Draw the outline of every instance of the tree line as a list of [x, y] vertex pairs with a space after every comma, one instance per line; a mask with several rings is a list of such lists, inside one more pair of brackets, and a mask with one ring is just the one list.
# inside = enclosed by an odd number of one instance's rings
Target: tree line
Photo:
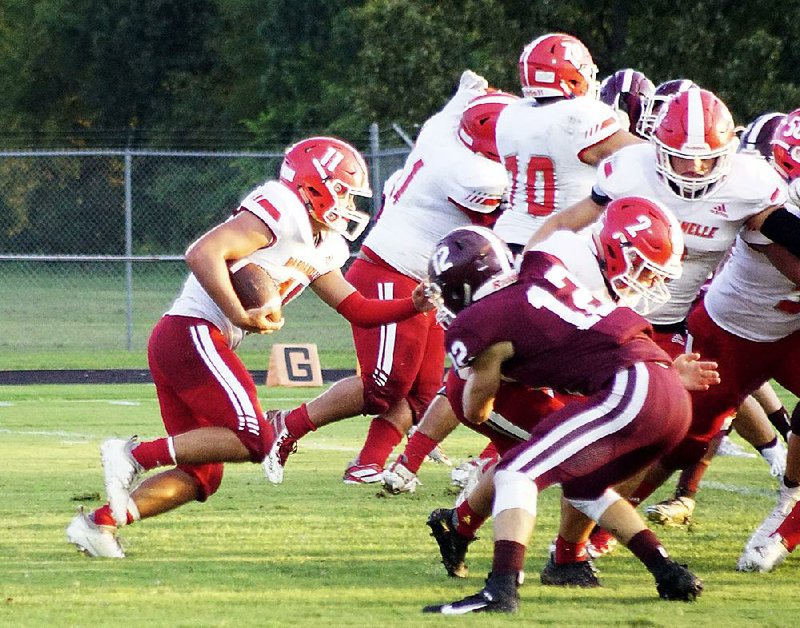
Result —
[[546, 0], [190, 0], [4, 0], [0, 16], [0, 142], [7, 148], [52, 146], [210, 148], [277, 148], [310, 133], [335, 133], [363, 148], [371, 121], [386, 131], [395, 122], [411, 133], [444, 103], [465, 67], [481, 73], [496, 87], [518, 93], [517, 60], [521, 47], [540, 34], [551, 31], [569, 32], [581, 38], [593, 53], [602, 77], [624, 66], [642, 70], [656, 83], [675, 78], [689, 78], [721, 95], [740, 124], [767, 110], [792, 110], [800, 104], [800, 0], [648, 0], [577, 0], [557, 2]]

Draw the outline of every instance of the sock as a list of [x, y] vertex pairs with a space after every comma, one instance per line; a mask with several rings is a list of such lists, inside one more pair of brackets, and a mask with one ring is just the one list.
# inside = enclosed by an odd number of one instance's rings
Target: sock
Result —
[[784, 540], [784, 544], [789, 552], [793, 551], [800, 541], [800, 508], [796, 505], [780, 525], [776, 531]]
[[409, 438], [404, 451], [405, 460], [403, 464], [412, 472], [416, 474], [427, 456], [437, 446], [437, 442], [418, 430], [416, 430], [413, 435]]
[[699, 489], [699, 485], [711, 461], [703, 459], [683, 471], [680, 475], [675, 495], [677, 497], [686, 497], [694, 499], [695, 495]]
[[770, 422], [786, 442], [788, 440], [788, 435], [790, 431], [790, 426], [789, 415], [785, 407], [781, 407], [781, 408], [773, 412], [766, 414]]
[[374, 464], [381, 468], [383, 468], [389, 456], [394, 448], [401, 442], [403, 435], [393, 424], [380, 417], [376, 417], [371, 421], [366, 440], [358, 457], [359, 464], [364, 465]]
[[637, 488], [633, 492], [629, 500], [634, 507], [635, 507], [650, 496], [659, 486], [661, 486], [643, 480]]
[[140, 443], [135, 446], [131, 449], [131, 455], [144, 471], [150, 470], [158, 467], [176, 465], [172, 437], [168, 437]]
[[471, 539], [475, 538], [477, 531], [483, 524], [486, 521], [487, 517], [479, 514], [474, 511], [469, 504], [467, 499], [460, 503], [454, 511], [455, 526], [455, 530], [460, 536]]
[[523, 571], [524, 562], [526, 549], [525, 545], [513, 541], [505, 540], [500, 540], [494, 542], [494, 552], [492, 568], [492, 575], [497, 576], [512, 575], [516, 575]]
[[[106, 503], [105, 505], [92, 512], [90, 517], [96, 525], [109, 526], [117, 527], [116, 521], [111, 513], [110, 506]], [[126, 525], [132, 524], [136, 519], [131, 512], [127, 512], [127, 518]]]
[[588, 544], [586, 541], [575, 543], [568, 542], [560, 535], [556, 538], [554, 561], [557, 564], [577, 563], [586, 561], [589, 557], [586, 549]]
[[760, 446], [755, 447], [763, 457], [765, 450], [770, 449], [774, 447], [778, 444], [778, 440], [776, 435], [772, 440], [765, 444]]
[[654, 533], [647, 528], [634, 535], [627, 545], [628, 549], [644, 564], [651, 573], [654, 573], [669, 560], [669, 556]]
[[308, 412], [306, 404], [302, 404], [301, 406], [290, 411], [286, 417], [285, 422], [288, 431], [296, 441], [308, 433], [317, 429], [315, 425], [311, 422]]

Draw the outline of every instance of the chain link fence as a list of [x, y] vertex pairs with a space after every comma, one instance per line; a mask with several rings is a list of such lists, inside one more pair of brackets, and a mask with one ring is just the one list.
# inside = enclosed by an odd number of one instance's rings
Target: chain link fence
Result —
[[[171, 303], [187, 274], [182, 255], [189, 243], [227, 217], [246, 193], [265, 180], [276, 176], [283, 152], [194, 152], [127, 150], [78, 151], [0, 151], [0, 322], [0, 350], [85, 349], [126, 349], [133, 352], [144, 349], [151, 326]], [[405, 161], [409, 148], [380, 149], [374, 128], [371, 149], [365, 153], [372, 174], [373, 210], [377, 209], [384, 180]]]

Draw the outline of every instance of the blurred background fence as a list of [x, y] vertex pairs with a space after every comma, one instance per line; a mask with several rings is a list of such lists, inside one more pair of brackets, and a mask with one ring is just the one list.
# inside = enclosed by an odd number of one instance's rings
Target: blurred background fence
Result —
[[[188, 272], [181, 257], [188, 244], [213, 225], [225, 219], [249, 191], [263, 181], [276, 177], [283, 152], [193, 152], [130, 150], [98, 150], [0, 151], [0, 352], [55, 349], [143, 351], [150, 328], [174, 298]], [[409, 148], [382, 149], [374, 132], [370, 149], [364, 153], [370, 167], [373, 192], [373, 215], [378, 208], [384, 180], [405, 161]]]

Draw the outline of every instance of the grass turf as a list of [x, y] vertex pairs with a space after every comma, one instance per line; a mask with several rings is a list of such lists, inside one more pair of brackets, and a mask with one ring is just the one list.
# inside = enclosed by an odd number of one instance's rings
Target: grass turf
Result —
[[[733, 626], [794, 625], [800, 606], [796, 594], [800, 563], [792, 556], [773, 574], [739, 574], [733, 569], [747, 535], [773, 506], [775, 483], [762, 459], [719, 458], [710, 466], [691, 527], [657, 530], [668, 550], [705, 580], [707, 590], [696, 604], [659, 601], [650, 574], [623, 548], [598, 562], [604, 587], [595, 591], [542, 587], [537, 579], [558, 522], [558, 489], [546, 490], [540, 498], [537, 530], [527, 558], [528, 583], [521, 589], [522, 605], [517, 618], [480, 616], [455, 619], [420, 614], [422, 605], [454, 600], [478, 590], [491, 566], [491, 531], [488, 525], [470, 551], [471, 576], [465, 581], [448, 579], [438, 560], [438, 550], [424, 523], [431, 509], [452, 504], [448, 469], [427, 462], [419, 472], [423, 484], [415, 495], [387, 497], [376, 486], [344, 486], [340, 474], [361, 445], [367, 421], [357, 418], [320, 429], [301, 440], [299, 452], [289, 459], [284, 485], [269, 486], [257, 465], [228, 465], [221, 490], [206, 504], [193, 504], [122, 530], [128, 558], [119, 561], [87, 559], [64, 540], [64, 528], [78, 505], [99, 506], [103, 490], [98, 445], [108, 436], [138, 434], [145, 439], [163, 434], [152, 385], [94, 386], [0, 387], [0, 558], [0, 625], [108, 626], [112, 625], [175, 626], [406, 626], [459, 624], [488, 626], [518, 623], [559, 626]], [[446, 452], [457, 461], [475, 453], [484, 445], [480, 438], [462, 427], [445, 442]], [[291, 407], [319, 389], [262, 389], [264, 407]], [[652, 502], [668, 496], [670, 485], [655, 495]]]

